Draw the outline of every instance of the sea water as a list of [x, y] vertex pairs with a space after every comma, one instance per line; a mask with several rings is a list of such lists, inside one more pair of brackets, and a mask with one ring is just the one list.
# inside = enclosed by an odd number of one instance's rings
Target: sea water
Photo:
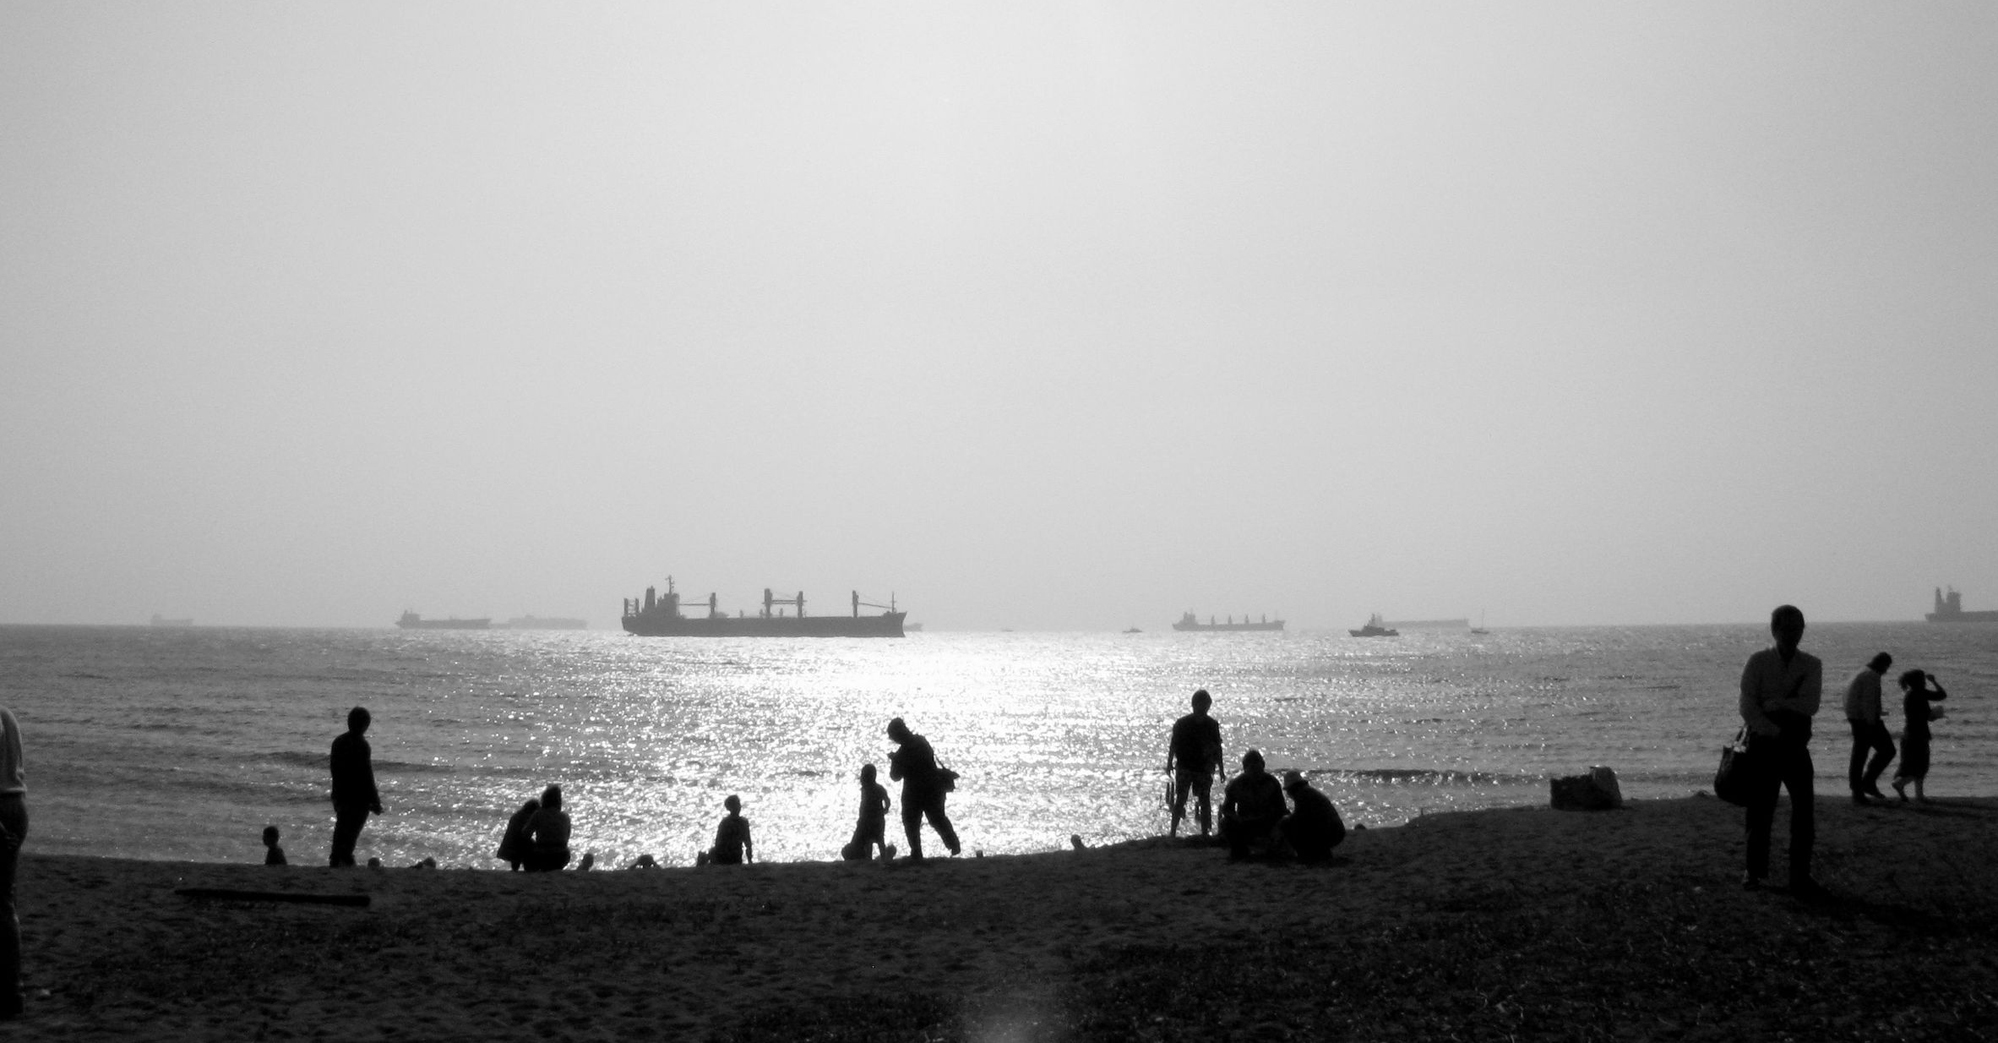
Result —
[[[1391, 825], [1432, 811], [1546, 803], [1549, 778], [1608, 764], [1631, 799], [1678, 797], [1709, 787], [1720, 746], [1735, 733], [1739, 670], [1749, 653], [1769, 643], [1765, 625], [1410, 631], [1397, 638], [1357, 639], [1342, 633], [916, 633], [903, 640], [634, 638], [621, 633], [0, 626], [0, 704], [13, 708], [25, 733], [33, 850], [157, 859], [261, 861], [261, 829], [276, 824], [293, 863], [324, 864], [331, 832], [327, 749], [355, 704], [371, 710], [373, 759], [386, 813], [371, 819], [357, 852], [395, 867], [433, 856], [441, 865], [489, 867], [507, 815], [550, 782], [563, 785], [577, 852], [617, 866], [647, 852], [667, 864], [687, 864], [710, 841], [726, 795], [740, 795], [763, 860], [833, 859], [854, 828], [861, 765], [888, 766], [887, 720], [901, 715], [962, 778], [948, 805], [967, 852], [1022, 853], [1164, 833], [1165, 737], [1196, 687], [1212, 692], [1230, 764], [1253, 746], [1274, 770], [1305, 770], [1352, 824]], [[1998, 675], [1998, 625], [1813, 624], [1804, 646], [1826, 660], [1826, 700], [1813, 746], [1821, 793], [1842, 797], [1849, 736], [1838, 705], [1846, 682], [1876, 650], [1937, 674], [1952, 696], [1935, 732], [1931, 795], [1998, 795], [1998, 727], [1990, 710]], [[1900, 712], [1891, 675], [1886, 687], [1895, 728]]]

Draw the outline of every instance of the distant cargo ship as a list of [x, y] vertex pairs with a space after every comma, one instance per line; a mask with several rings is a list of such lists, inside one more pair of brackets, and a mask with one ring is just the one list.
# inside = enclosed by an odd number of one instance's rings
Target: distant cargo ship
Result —
[[1361, 629], [1348, 629], [1349, 635], [1355, 637], [1392, 637], [1399, 636], [1399, 631], [1386, 625], [1379, 614], [1375, 612]]
[[[649, 586], [642, 599], [626, 599], [621, 622], [624, 630], [636, 636], [769, 637], [903, 637], [906, 612], [895, 609], [893, 599], [885, 606], [862, 601], [856, 590], [851, 597], [851, 616], [807, 616], [803, 592], [791, 598], [778, 598], [766, 587], [761, 614], [728, 616], [719, 611], [716, 595], [708, 595], [705, 614], [691, 616], [681, 613], [682, 602], [669, 575], [667, 592], [661, 597]], [[861, 615], [862, 607], [884, 609], [879, 615]], [[788, 606], [795, 614], [785, 614]]]
[[540, 629], [538, 630], [583, 630], [588, 628], [587, 621], [583, 619], [563, 617], [540, 617], [529, 615], [510, 619], [504, 625], [504, 629], [521, 630]]
[[462, 619], [455, 617], [439, 620], [425, 620], [420, 615], [410, 611], [405, 611], [395, 624], [401, 629], [414, 629], [486, 630], [490, 628], [490, 617], [471, 619]]
[[1961, 602], [1961, 594], [1952, 587], [1945, 594], [1942, 588], [1937, 588], [1934, 601], [1934, 611], [1927, 614], [1925, 618], [1930, 622], [1998, 622], [1998, 611], [1988, 610], [1964, 611]]
[[1470, 622], [1467, 618], [1429, 619], [1384, 621], [1380, 624], [1389, 628], [1412, 629], [1461, 629], [1470, 627]]
[[1286, 623], [1282, 620], [1269, 620], [1265, 615], [1258, 621], [1249, 620], [1247, 616], [1240, 622], [1234, 621], [1232, 615], [1224, 622], [1217, 622], [1212, 615], [1205, 624], [1199, 621], [1191, 611], [1183, 614], [1180, 620], [1171, 625], [1175, 631], [1282, 631]]

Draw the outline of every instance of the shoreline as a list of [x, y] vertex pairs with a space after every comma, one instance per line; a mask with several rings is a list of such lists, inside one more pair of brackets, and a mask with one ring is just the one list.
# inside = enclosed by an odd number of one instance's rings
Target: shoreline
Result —
[[[1929, 805], [1866, 807], [1820, 797], [1816, 875], [1840, 899], [1825, 908], [1739, 887], [1742, 811], [1697, 795], [1590, 813], [1528, 807], [1445, 813], [1351, 833], [1329, 866], [1227, 862], [1223, 849], [1159, 837], [1082, 850], [888, 864], [817, 862], [531, 874], [471, 869], [361, 869], [125, 860], [24, 851], [18, 887], [29, 1010], [9, 1039], [453, 1038], [514, 1039], [1072, 1039], [1483, 1037], [1566, 1039], [1633, 1032], [1652, 1038], [1736, 1038], [1760, 1025], [1822, 1039], [1998, 1031], [1998, 1003], [1988, 986], [1998, 954], [1998, 798], [1942, 798]], [[369, 895], [367, 908], [184, 898], [176, 887]], [[1787, 842], [1787, 814], [1779, 811], [1775, 858]]]

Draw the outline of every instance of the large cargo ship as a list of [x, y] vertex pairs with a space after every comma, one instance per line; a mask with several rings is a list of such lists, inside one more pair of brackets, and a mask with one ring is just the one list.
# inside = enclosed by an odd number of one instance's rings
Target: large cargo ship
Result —
[[1282, 620], [1269, 620], [1265, 615], [1259, 620], [1251, 620], [1245, 615], [1242, 621], [1236, 622], [1231, 615], [1223, 622], [1217, 622], [1212, 615], [1205, 624], [1199, 621], [1191, 611], [1183, 614], [1180, 620], [1171, 625], [1177, 631], [1282, 631], [1286, 623]]
[[470, 619], [462, 619], [455, 617], [439, 620], [425, 620], [419, 614], [406, 610], [395, 624], [401, 629], [445, 629], [460, 630], [473, 629], [482, 630], [490, 628], [490, 617]]
[[[658, 596], [654, 587], [647, 587], [643, 599], [624, 599], [622, 629], [636, 636], [767, 637], [903, 637], [906, 612], [897, 610], [892, 601], [885, 606], [862, 601], [857, 591], [851, 594], [851, 615], [808, 616], [803, 592], [788, 598], [777, 598], [768, 587], [764, 591], [762, 611], [757, 616], [727, 615], [720, 611], [715, 593], [709, 594], [702, 614], [690, 615], [682, 613], [682, 602], [669, 575], [667, 593]], [[880, 614], [861, 615], [862, 607], [884, 609]]]
[[1962, 607], [1961, 594], [1953, 588], [1948, 589], [1947, 594], [1940, 588], [1936, 588], [1933, 611], [1927, 614], [1925, 618], [1930, 622], [1998, 622], [1998, 611], [1988, 610], [1965, 611]]

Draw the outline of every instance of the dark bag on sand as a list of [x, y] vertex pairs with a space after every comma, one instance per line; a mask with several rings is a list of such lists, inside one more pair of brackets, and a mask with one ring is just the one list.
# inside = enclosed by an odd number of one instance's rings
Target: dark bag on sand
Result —
[[1750, 804], [1759, 772], [1759, 767], [1749, 748], [1749, 734], [1745, 726], [1733, 742], [1723, 747], [1719, 765], [1714, 781], [1714, 794], [1725, 802], [1745, 807]]

